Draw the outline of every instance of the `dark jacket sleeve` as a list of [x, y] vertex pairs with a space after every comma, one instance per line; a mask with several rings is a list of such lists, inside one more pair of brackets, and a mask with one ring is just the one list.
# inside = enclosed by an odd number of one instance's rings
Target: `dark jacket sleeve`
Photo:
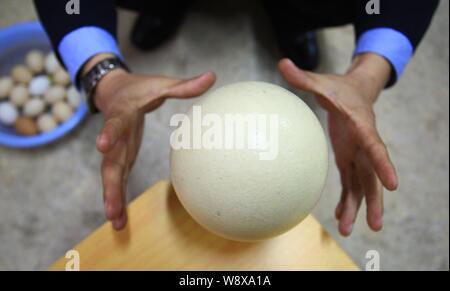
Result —
[[[373, 1], [368, 1], [356, 0], [355, 5], [356, 10], [354, 23], [357, 40], [359, 40], [364, 33], [373, 29], [380, 28], [390, 28], [401, 33], [406, 37], [410, 44], [412, 49], [409, 53], [405, 51], [404, 44], [389, 43], [384, 46], [394, 48], [398, 45], [397, 52], [405, 56], [414, 53], [428, 28], [435, 11], [439, 3], [439, 0], [379, 0], [379, 14], [371, 14], [367, 13], [366, 6]], [[391, 77], [387, 85], [389, 87], [396, 83], [400, 76], [399, 66], [395, 66], [390, 62], [392, 66], [392, 72]], [[373, 41], [386, 41], [385, 39], [381, 39]], [[399, 62], [404, 64], [404, 59]]]
[[364, 32], [374, 28], [383, 27], [391, 28], [401, 32], [409, 39], [415, 51], [429, 26], [435, 11], [439, 3], [439, 0], [380, 0], [380, 14], [370, 14], [366, 13], [366, 5], [368, 1], [357, 0], [357, 11], [360, 12], [356, 14], [355, 27], [356, 33], [358, 37]]
[[35, 6], [38, 12], [39, 18], [45, 29], [50, 39], [56, 53], [58, 53], [57, 48], [63, 37], [78, 28], [85, 26], [95, 26], [103, 29], [107, 31], [117, 39], [117, 19], [116, 4], [114, 0], [80, 0], [80, 13], [69, 15], [66, 11], [66, 4], [70, 1], [64, 0], [34, 0]]

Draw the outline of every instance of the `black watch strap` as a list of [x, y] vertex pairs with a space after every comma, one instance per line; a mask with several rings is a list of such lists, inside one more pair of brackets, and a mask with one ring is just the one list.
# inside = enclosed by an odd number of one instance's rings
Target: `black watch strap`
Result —
[[118, 58], [114, 57], [103, 60], [98, 63], [84, 76], [80, 78], [80, 84], [86, 96], [86, 100], [89, 107], [91, 113], [98, 113], [99, 111], [97, 107], [95, 106], [94, 97], [95, 90], [100, 80], [110, 72], [116, 69], [123, 69], [129, 72], [129, 68]]

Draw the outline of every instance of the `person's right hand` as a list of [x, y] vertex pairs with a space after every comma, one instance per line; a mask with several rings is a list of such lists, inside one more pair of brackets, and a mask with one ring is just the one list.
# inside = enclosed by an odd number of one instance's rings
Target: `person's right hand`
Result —
[[126, 187], [128, 177], [140, 147], [143, 131], [145, 114], [152, 111], [161, 105], [166, 98], [188, 98], [201, 95], [209, 89], [215, 81], [215, 75], [210, 72], [188, 80], [183, 80], [160, 76], [135, 75], [122, 70], [114, 70], [101, 80], [95, 93], [95, 103], [104, 116], [104, 125], [96, 141], [97, 148], [103, 155], [103, 160], [101, 170], [105, 214], [108, 220], [112, 221], [113, 228], [120, 231], [127, 223], [126, 203]]

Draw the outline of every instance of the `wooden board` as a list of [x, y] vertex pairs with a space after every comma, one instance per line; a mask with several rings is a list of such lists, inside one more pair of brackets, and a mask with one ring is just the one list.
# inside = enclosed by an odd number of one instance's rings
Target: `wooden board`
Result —
[[[80, 270], [87, 270], [359, 270], [354, 263], [311, 215], [292, 230], [278, 237], [263, 242], [251, 243], [236, 242], [224, 239], [213, 234], [203, 228], [192, 219], [179, 202], [170, 183], [165, 180], [156, 184], [129, 205], [129, 222], [127, 228], [116, 233], [108, 222], [102, 226], [74, 248], [80, 255]], [[50, 270], [64, 270], [67, 260], [64, 256], [51, 266]]]

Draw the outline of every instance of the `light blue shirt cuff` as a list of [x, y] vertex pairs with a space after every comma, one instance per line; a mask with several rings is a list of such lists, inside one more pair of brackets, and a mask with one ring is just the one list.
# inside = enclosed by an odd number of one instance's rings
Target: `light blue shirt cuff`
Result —
[[414, 49], [409, 39], [402, 33], [391, 28], [376, 28], [364, 32], [358, 39], [354, 55], [365, 53], [374, 53], [382, 56], [390, 62], [395, 72], [395, 80], [399, 79], [409, 61], [412, 57]]
[[58, 51], [68, 71], [73, 83], [76, 84], [76, 76], [83, 65], [92, 57], [100, 53], [111, 53], [124, 60], [121, 54], [116, 40], [110, 33], [103, 29], [98, 27], [82, 27], [75, 30], [64, 36], [58, 47]]

